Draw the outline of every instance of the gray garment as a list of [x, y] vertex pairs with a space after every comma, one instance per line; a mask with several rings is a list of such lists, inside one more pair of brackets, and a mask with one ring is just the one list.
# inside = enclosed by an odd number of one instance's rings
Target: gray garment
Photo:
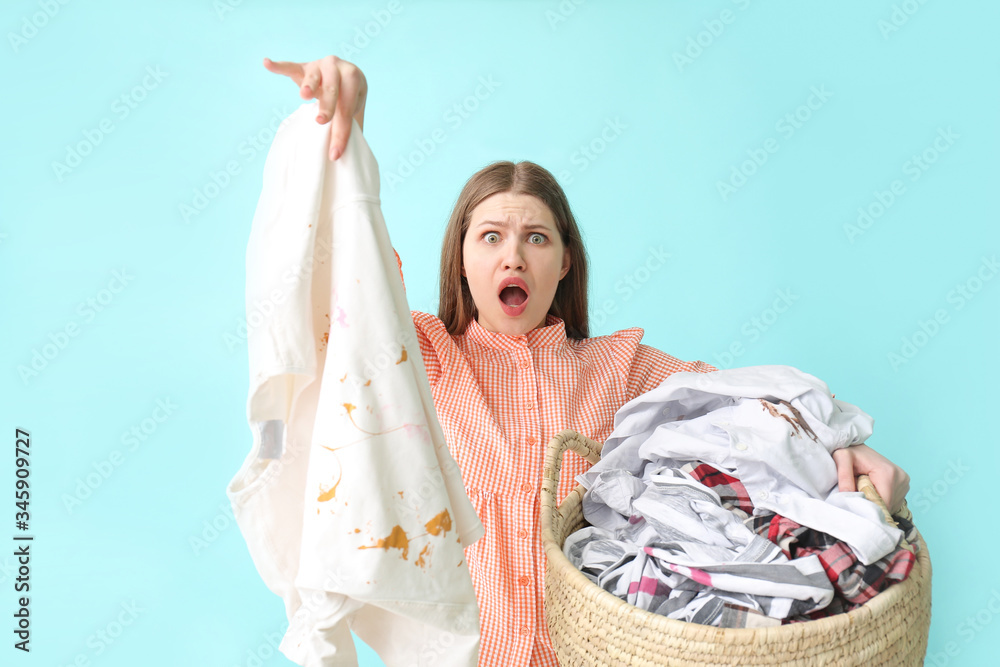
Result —
[[624, 470], [606, 470], [598, 475], [583, 498], [583, 513], [590, 525], [568, 536], [563, 549], [568, 559], [597, 585], [635, 606], [679, 620], [723, 627], [757, 627], [821, 609], [833, 600], [833, 589], [817, 556], [788, 560], [778, 546], [751, 531], [740, 519], [746, 515], [723, 508], [718, 494], [678, 468], [647, 467], [645, 481]]

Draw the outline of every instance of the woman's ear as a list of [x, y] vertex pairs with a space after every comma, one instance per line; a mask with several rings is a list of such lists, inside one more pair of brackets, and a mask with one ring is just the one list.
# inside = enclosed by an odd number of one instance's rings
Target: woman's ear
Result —
[[561, 271], [559, 280], [562, 280], [568, 272], [570, 268], [571, 264], [570, 257], [570, 252], [569, 248], [565, 248], [564, 251], [563, 263]]

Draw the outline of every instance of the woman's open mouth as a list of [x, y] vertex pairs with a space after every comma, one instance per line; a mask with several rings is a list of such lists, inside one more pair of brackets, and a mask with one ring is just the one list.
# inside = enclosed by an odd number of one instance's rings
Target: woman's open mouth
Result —
[[498, 295], [502, 309], [506, 315], [514, 317], [521, 315], [526, 308], [530, 296], [526, 283], [522, 280], [518, 278], [505, 278], [501, 283]]

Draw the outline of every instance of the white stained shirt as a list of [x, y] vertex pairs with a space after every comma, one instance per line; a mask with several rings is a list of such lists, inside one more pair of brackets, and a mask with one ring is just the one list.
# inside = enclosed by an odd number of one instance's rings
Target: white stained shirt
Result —
[[847, 542], [867, 566], [894, 550], [903, 532], [886, 522], [880, 509], [860, 492], [839, 492], [833, 450], [863, 442], [872, 434], [873, 419], [856, 406], [832, 397], [825, 382], [794, 367], [782, 365], [763, 365], [701, 373], [681, 372], [670, 375], [656, 388], [626, 403], [615, 414], [613, 430], [603, 445], [601, 461], [576, 479], [588, 489], [603, 470], [624, 469], [641, 478], [650, 462], [700, 460], [737, 477], [745, 487], [758, 514], [768, 510]]
[[264, 165], [262, 190], [254, 216], [246, 256], [246, 294], [250, 383], [246, 416], [253, 436], [252, 449], [226, 489], [254, 562], [266, 585], [283, 599], [290, 626], [278, 648], [300, 665], [357, 665], [350, 627], [390, 665], [476, 666], [480, 641], [479, 609], [463, 549], [484, 534], [439, 425], [412, 319], [380, 208], [378, 166], [355, 120], [343, 157], [328, 162], [329, 126], [316, 123], [318, 100], [302, 105], [279, 126]]

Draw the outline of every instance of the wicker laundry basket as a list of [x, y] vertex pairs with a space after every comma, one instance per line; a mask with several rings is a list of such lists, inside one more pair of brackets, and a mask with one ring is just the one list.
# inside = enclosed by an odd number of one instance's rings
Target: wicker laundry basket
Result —
[[[544, 463], [541, 497], [541, 521], [542, 539], [547, 559], [545, 587], [545, 613], [551, 639], [561, 665], [568, 667], [596, 666], [733, 665], [923, 665], [926, 650], [931, 608], [931, 564], [925, 541], [917, 534], [918, 558], [908, 578], [884, 590], [858, 609], [817, 620], [756, 629], [727, 629], [679, 621], [635, 607], [594, 584], [568, 560], [561, 549], [566, 537], [586, 524], [582, 511], [583, 486], [577, 486], [557, 508], [556, 501], [562, 455], [568, 448], [595, 464], [599, 460], [602, 444], [571, 430], [562, 431], [549, 442]], [[857, 480], [862, 491], [889, 513], [864, 475]]]

